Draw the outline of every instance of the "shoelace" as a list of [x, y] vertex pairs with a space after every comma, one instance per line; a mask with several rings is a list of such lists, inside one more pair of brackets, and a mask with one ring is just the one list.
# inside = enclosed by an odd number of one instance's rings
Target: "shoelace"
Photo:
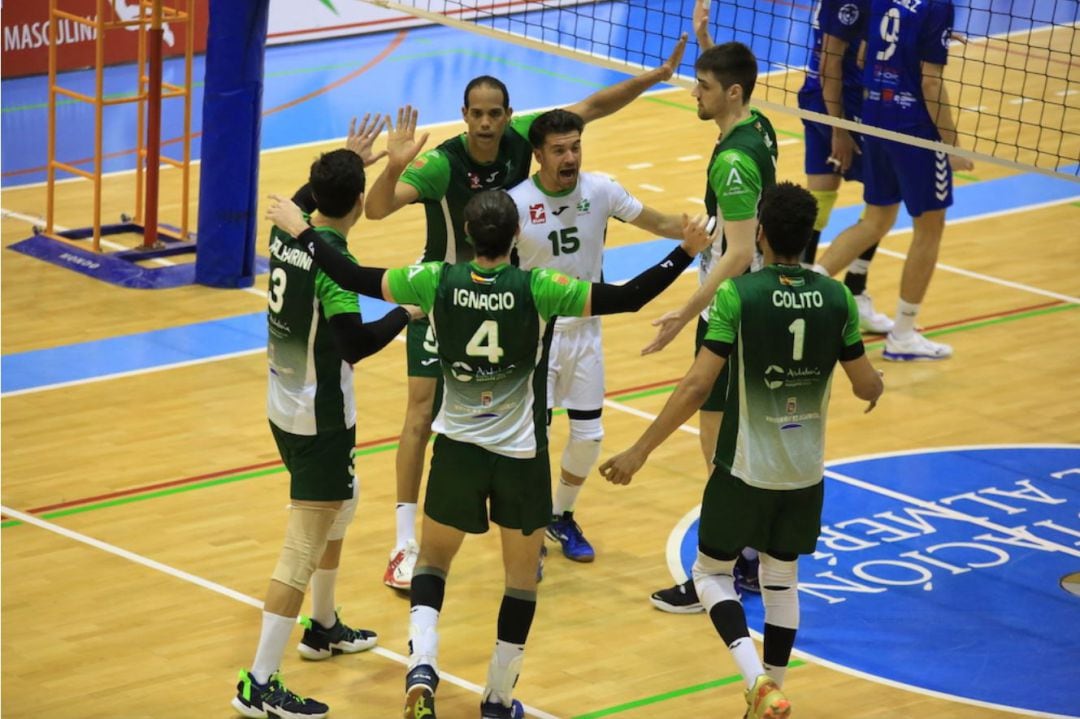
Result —
[[296, 702], [301, 705], [307, 704], [308, 699], [297, 694], [286, 687], [281, 680], [278, 674], [274, 674], [268, 683], [271, 696], [280, 695], [283, 700]]

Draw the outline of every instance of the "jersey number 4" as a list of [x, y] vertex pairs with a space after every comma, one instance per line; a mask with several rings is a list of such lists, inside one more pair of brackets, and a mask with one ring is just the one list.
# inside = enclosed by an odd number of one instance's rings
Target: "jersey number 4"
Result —
[[465, 347], [466, 354], [473, 357], [483, 357], [493, 364], [498, 363], [505, 351], [499, 346], [499, 326], [495, 320], [484, 320]]

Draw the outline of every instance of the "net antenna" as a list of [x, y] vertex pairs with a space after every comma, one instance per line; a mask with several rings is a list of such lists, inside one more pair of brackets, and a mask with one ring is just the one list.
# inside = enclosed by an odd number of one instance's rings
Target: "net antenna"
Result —
[[[798, 92], [804, 78], [810, 51], [812, 26], [819, 3], [764, 3], [753, 0], [706, 0], [710, 34], [717, 44], [734, 39], [750, 46], [758, 57], [760, 72], [751, 104], [771, 113], [781, 113], [911, 145], [1009, 168], [1080, 182], [1080, 24], [1075, 0], [1026, 1], [979, 8], [955, 3], [955, 20], [944, 77], [958, 131], [959, 147], [799, 108]], [[661, 65], [682, 32], [693, 34], [691, 23], [692, 0], [636, 0], [603, 3], [587, 0], [361, 0], [373, 5], [403, 12], [422, 19], [631, 74]], [[688, 58], [668, 84], [693, 87], [693, 52], [687, 52]]]
[[[97, 0], [95, 17], [87, 18], [58, 8], [59, 0], [49, 0], [48, 47], [49, 71], [46, 206], [46, 225], [40, 234], [53, 239], [70, 240], [91, 237], [94, 251], [100, 253], [102, 235], [140, 233], [143, 237], [139, 255], [123, 257], [134, 260], [193, 251], [194, 245], [188, 231], [191, 139], [192, 81], [195, 30], [194, 25], [195, 0], [177, 0], [183, 7], [166, 6], [162, 0], [132, 0], [125, 2]], [[123, 216], [120, 224], [103, 225], [101, 216], [104, 118], [106, 108], [131, 103], [137, 104], [137, 125], [134, 217]], [[95, 33], [95, 92], [91, 95], [69, 89], [57, 82], [58, 50], [56, 31], [60, 19], [92, 27]], [[93, 169], [88, 171], [56, 159], [57, 107], [59, 97], [67, 97], [92, 105], [94, 109]], [[104, 88], [107, 39], [111, 31], [124, 29], [138, 31], [138, 86], [134, 95], [106, 98]], [[93, 185], [92, 227], [58, 232], [54, 228], [55, 188], [58, 171], [89, 179]], [[181, 176], [180, 227], [161, 225], [158, 219], [159, 177], [162, 164], [179, 169]], [[163, 81], [163, 42], [166, 22], [172, 24], [185, 23], [184, 84], [179, 85]], [[183, 98], [183, 130], [181, 157], [174, 158], [161, 155], [161, 121], [162, 99]]]

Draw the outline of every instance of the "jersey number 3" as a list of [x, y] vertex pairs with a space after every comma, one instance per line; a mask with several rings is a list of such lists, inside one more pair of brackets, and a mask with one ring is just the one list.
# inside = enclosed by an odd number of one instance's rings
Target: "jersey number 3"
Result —
[[282, 310], [284, 303], [284, 296], [287, 278], [287, 273], [283, 268], [277, 267], [272, 271], [269, 282], [268, 301], [269, 309], [276, 314]]

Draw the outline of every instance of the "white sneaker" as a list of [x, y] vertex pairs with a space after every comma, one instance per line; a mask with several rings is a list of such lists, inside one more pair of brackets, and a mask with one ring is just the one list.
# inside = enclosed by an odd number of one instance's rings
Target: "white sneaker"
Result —
[[411, 581], [418, 557], [419, 548], [415, 540], [409, 539], [404, 546], [391, 552], [390, 559], [383, 578], [383, 583], [394, 589], [407, 590], [411, 588]]
[[927, 339], [917, 332], [913, 332], [910, 337], [898, 339], [890, 332], [886, 338], [883, 356], [884, 360], [898, 361], [940, 360], [951, 357], [953, 353], [952, 346], [932, 341]]
[[875, 310], [870, 296], [865, 291], [854, 297], [859, 313], [859, 322], [861, 331], [867, 333], [886, 334], [894, 328], [894, 321], [886, 315]]

